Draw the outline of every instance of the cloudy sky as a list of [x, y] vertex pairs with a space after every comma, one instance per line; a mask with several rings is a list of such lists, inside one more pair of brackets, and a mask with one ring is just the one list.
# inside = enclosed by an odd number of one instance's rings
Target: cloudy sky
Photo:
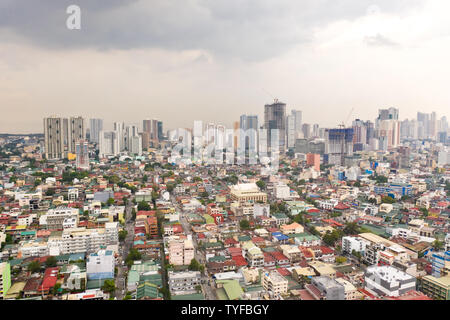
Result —
[[[450, 93], [449, 87], [450, 69], [450, 2], [446, 0], [32, 0], [0, 0], [0, 131], [13, 133], [42, 132], [42, 118], [50, 115], [95, 117], [104, 118], [107, 124], [117, 121], [139, 124], [144, 117], [164, 120], [165, 128], [191, 127], [194, 120], [213, 121], [229, 126], [244, 113], [263, 115], [263, 106], [277, 98], [286, 103], [289, 109], [303, 109], [304, 121], [325, 126], [335, 126], [346, 119], [353, 107], [351, 118], [374, 119], [379, 108], [398, 107], [402, 118], [414, 118], [417, 111], [432, 112], [449, 117]], [[73, 3], [81, 8], [81, 30], [68, 30], [66, 8]]]

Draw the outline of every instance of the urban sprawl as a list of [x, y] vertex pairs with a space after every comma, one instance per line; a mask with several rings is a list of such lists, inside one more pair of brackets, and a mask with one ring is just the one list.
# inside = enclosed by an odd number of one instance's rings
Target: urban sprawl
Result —
[[220, 124], [196, 121], [193, 127], [164, 131], [162, 120], [142, 120], [142, 127], [116, 122], [110, 131], [103, 129], [103, 119], [51, 116], [43, 120], [43, 134], [1, 134], [0, 140], [0, 299], [43, 300], [433, 300], [450, 300], [450, 187], [448, 123], [445, 116], [440, 118], [434, 113], [418, 113], [416, 119], [400, 121], [398, 108], [380, 109], [377, 118], [369, 121], [347, 119], [331, 129], [305, 123], [300, 110], [286, 111], [286, 104], [276, 100], [264, 106], [264, 117], [260, 124], [256, 115], [242, 115], [231, 130]]

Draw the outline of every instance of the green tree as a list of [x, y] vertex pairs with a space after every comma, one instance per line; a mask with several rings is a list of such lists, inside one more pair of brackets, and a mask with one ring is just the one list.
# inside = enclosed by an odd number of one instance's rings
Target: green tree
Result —
[[347, 258], [346, 257], [338, 256], [340, 257], [336, 257], [336, 263], [338, 264], [342, 264], [346, 262], [347, 260]]
[[266, 183], [264, 181], [260, 180], [256, 182], [256, 185], [262, 190], [264, 190], [266, 187]]
[[39, 271], [40, 271], [41, 267], [41, 264], [36, 260], [33, 261], [29, 264], [27, 268], [31, 273], [35, 273]]
[[115, 198], [109, 198], [107, 201], [107, 205], [109, 206], [113, 205], [115, 200], [113, 199]]
[[125, 240], [128, 233], [126, 230], [122, 230], [120, 231], [119, 232], [119, 241], [122, 242]]
[[194, 271], [199, 271], [201, 266], [201, 265], [195, 258], [193, 259], [192, 259], [189, 265], [189, 270]]
[[115, 285], [115, 281], [112, 279], [106, 279], [102, 287], [102, 289], [103, 291], [108, 293], [112, 295], [114, 295], [114, 293], [116, 289]]
[[432, 244], [432, 245], [434, 249], [434, 250], [438, 251], [444, 248], [444, 244], [443, 242], [436, 239]]
[[382, 201], [382, 203], [391, 204], [395, 203], [396, 201], [395, 199], [389, 196], [383, 196], [382, 199], [381, 203]]
[[250, 228], [250, 224], [248, 220], [244, 219], [240, 221], [240, 226], [241, 230], [248, 230]]
[[57, 263], [57, 259], [53, 256], [51, 256], [47, 258], [45, 262], [46, 267], [56, 267]]
[[151, 208], [148, 202], [147, 202], [143, 200], [144, 201], [139, 202], [138, 207], [138, 211], [147, 211], [151, 210]]
[[343, 231], [346, 235], [355, 235], [359, 233], [359, 228], [357, 224], [358, 223], [353, 222], [351, 223], [347, 223]]

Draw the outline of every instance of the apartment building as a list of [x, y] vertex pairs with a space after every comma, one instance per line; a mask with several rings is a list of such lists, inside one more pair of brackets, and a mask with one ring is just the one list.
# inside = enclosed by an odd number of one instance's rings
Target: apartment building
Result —
[[114, 279], [114, 273], [115, 261], [113, 251], [109, 250], [100, 250], [96, 253], [92, 253], [87, 257], [86, 268], [86, 272], [88, 280], [95, 279]]
[[118, 245], [118, 239], [117, 222], [113, 223], [106, 223], [105, 228], [89, 229], [82, 227], [64, 230], [61, 236], [50, 237], [48, 241], [49, 250], [55, 255], [63, 254], [80, 253], [80, 252], [93, 253], [99, 251], [102, 247], [106, 247], [108, 245]]
[[399, 296], [411, 290], [416, 290], [416, 278], [391, 266], [371, 266], [366, 269], [365, 276], [365, 289], [366, 289], [375, 294], [381, 296], [392, 296], [394, 297]]
[[184, 240], [173, 240], [169, 241], [168, 245], [169, 257], [169, 263], [175, 265], [189, 265], [192, 259], [194, 259], [194, 247], [191, 239]]
[[287, 293], [288, 287], [288, 280], [287, 280], [276, 271], [272, 271], [265, 273], [262, 280], [262, 285], [265, 290], [273, 292], [274, 295]]
[[432, 276], [427, 275], [422, 278], [422, 290], [426, 295], [435, 299], [444, 300], [450, 300], [450, 276], [441, 277], [439, 278]]
[[75, 208], [63, 207], [59, 207], [57, 208], [48, 210], [47, 214], [40, 217], [40, 225], [46, 225], [48, 230], [59, 230], [63, 229], [65, 219], [72, 219], [70, 218], [76, 219], [76, 223], [78, 226], [79, 218], [79, 210]]
[[313, 277], [311, 283], [320, 291], [322, 296], [327, 300], [345, 300], [345, 289], [343, 285], [335, 280], [329, 277], [325, 276], [321, 276], [317, 277]]
[[197, 291], [196, 287], [201, 285], [201, 273], [198, 271], [188, 271], [180, 272], [168, 271], [168, 281], [169, 287], [171, 294], [176, 295], [189, 294], [196, 293]]
[[25, 242], [21, 244], [18, 251], [21, 258], [37, 257], [41, 257], [49, 255], [49, 250], [47, 242], [43, 241], [28, 241], [30, 242]]

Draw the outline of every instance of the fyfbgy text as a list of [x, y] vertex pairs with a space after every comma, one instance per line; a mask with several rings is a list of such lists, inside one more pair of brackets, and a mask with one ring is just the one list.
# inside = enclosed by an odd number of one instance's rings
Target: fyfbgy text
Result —
[[216, 312], [221, 313], [225, 311], [228, 315], [266, 315], [268, 310], [269, 305], [247, 305], [243, 304], [237, 305], [225, 305], [225, 309], [214, 307], [208, 307], [192, 306], [190, 303], [187, 307], [183, 307], [181, 311], [181, 315], [206, 315], [212, 318]]

